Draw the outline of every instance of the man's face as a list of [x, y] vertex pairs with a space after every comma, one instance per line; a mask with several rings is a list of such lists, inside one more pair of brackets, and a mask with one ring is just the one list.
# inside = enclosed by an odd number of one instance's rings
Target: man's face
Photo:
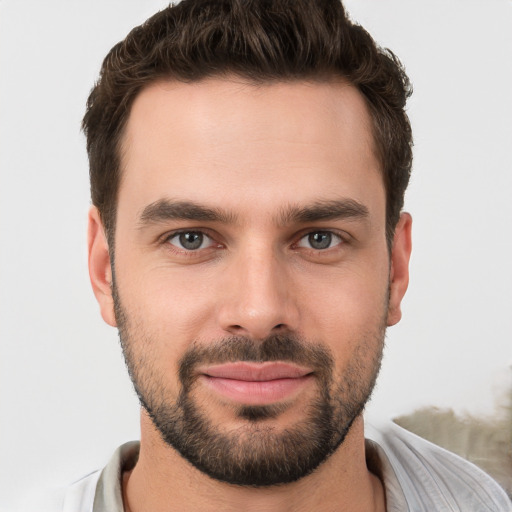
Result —
[[356, 89], [342, 82], [318, 83], [294, 82], [255, 86], [234, 78], [230, 80], [213, 79], [191, 84], [160, 82], [149, 86], [135, 100], [124, 135], [115, 242], [114, 315], [107, 288], [101, 301], [104, 319], [119, 327], [125, 357], [140, 400], [164, 440], [209, 476], [237, 484], [268, 485], [295, 480], [311, 472], [340, 444], [371, 393], [380, 363], [386, 324], [397, 322], [401, 294], [394, 293], [385, 234], [385, 189], [374, 149], [367, 106]]

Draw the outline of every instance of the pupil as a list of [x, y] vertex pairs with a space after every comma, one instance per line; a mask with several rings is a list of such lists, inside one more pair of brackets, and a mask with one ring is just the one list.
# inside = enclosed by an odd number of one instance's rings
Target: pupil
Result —
[[203, 239], [203, 234], [196, 232], [188, 232], [180, 234], [179, 239], [181, 245], [186, 249], [191, 250], [198, 249], [202, 245]]
[[312, 247], [316, 249], [325, 249], [329, 247], [331, 243], [332, 237], [330, 233], [322, 232], [317, 232], [309, 235], [309, 242]]

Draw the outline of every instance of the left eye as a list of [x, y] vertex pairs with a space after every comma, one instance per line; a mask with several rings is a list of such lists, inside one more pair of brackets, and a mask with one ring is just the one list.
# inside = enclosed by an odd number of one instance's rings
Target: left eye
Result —
[[193, 251], [206, 248], [212, 244], [212, 239], [205, 234], [199, 231], [186, 231], [184, 232], [177, 233], [172, 236], [168, 238], [168, 242], [182, 250]]
[[307, 234], [301, 238], [298, 244], [299, 247], [304, 247], [317, 250], [323, 250], [331, 248], [342, 243], [343, 241], [341, 237], [329, 231], [316, 231]]

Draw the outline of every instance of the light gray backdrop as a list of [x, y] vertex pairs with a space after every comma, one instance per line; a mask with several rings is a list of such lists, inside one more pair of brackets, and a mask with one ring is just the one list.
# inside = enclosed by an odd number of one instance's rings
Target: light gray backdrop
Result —
[[[103, 324], [89, 286], [86, 262], [86, 216], [89, 204], [87, 165], [83, 135], [78, 131], [86, 98], [105, 53], [133, 27], [166, 3], [162, 0], [96, 0], [80, 1], [0, 0], [0, 389], [0, 506], [6, 507], [28, 488], [68, 482], [104, 464], [116, 445], [138, 436], [138, 405], [124, 369], [115, 331]], [[409, 412], [422, 405], [433, 405], [481, 414], [492, 414], [495, 398], [505, 388], [512, 361], [512, 30], [512, 2], [508, 0], [352, 0], [345, 2], [353, 17], [364, 25], [381, 44], [394, 50], [404, 62], [416, 89], [409, 109], [416, 140], [414, 173], [405, 206], [414, 216], [414, 247], [410, 290], [404, 303], [404, 318], [400, 325], [389, 330], [384, 368], [369, 413], [379, 419]]]

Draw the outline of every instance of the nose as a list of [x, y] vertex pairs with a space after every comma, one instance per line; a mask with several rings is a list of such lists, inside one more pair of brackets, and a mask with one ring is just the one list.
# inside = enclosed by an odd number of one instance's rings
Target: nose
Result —
[[297, 331], [299, 319], [298, 302], [294, 292], [293, 277], [291, 271], [285, 261], [279, 259], [270, 248], [248, 251], [234, 258], [226, 272], [221, 302], [218, 309], [220, 326], [224, 331], [234, 335], [240, 335], [262, 340], [272, 334]]

